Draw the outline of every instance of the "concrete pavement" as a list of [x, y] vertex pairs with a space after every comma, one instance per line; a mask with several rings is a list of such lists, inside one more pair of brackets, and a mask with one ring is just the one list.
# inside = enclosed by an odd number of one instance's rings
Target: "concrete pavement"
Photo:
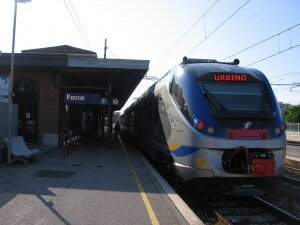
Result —
[[[60, 148], [56, 148], [40, 156], [36, 160], [24, 165], [15, 164], [9, 167], [0, 165], [0, 224], [107, 224], [152, 224], [146, 208], [128, 162], [126, 156], [119, 143], [115, 143], [110, 151], [106, 148], [106, 144], [100, 141], [93, 141], [92, 143], [82, 146], [79, 151], [73, 153], [64, 160]], [[160, 224], [189, 224], [160, 186], [133, 148], [128, 148], [127, 152], [132, 165], [149, 200], [151, 206]]]
[[[151, 219], [142, 199], [141, 194], [133, 175], [125, 153], [119, 142], [115, 142], [111, 150], [106, 149], [107, 143], [96, 140], [82, 146], [79, 151], [74, 152], [64, 160], [62, 156], [62, 149], [56, 148], [49, 151], [49, 147], [43, 147], [43, 154], [28, 164], [15, 164], [9, 167], [0, 164], [0, 225], [15, 224], [151, 224]], [[183, 210], [179, 211], [171, 200], [176, 194], [166, 188], [164, 192], [158, 178], [146, 167], [133, 146], [129, 146], [125, 142], [125, 146], [133, 168], [138, 177], [159, 224], [202, 224], [197, 218], [188, 223], [186, 218], [194, 217], [183, 204]]]
[[288, 131], [286, 132], [287, 136], [287, 141], [293, 142], [297, 142], [300, 143], [300, 132], [296, 132]]

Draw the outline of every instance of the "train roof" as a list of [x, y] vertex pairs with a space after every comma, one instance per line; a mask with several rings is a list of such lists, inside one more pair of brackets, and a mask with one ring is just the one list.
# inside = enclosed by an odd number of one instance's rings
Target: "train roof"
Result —
[[153, 92], [156, 84], [162, 79], [166, 76], [175, 68], [181, 67], [185, 70], [196, 80], [200, 78], [200, 77], [209, 73], [222, 73], [247, 74], [251, 75], [264, 82], [268, 82], [266, 77], [261, 71], [254, 69], [250, 68], [246, 68], [238, 66], [240, 60], [236, 59], [232, 62], [220, 62], [216, 60], [212, 59], [198, 59], [183, 57], [183, 61], [179, 65], [175, 66], [172, 70], [168, 70], [164, 75], [149, 88], [137, 99], [128, 107], [126, 108], [124, 112], [132, 108], [148, 96], [150, 92]]
[[200, 77], [209, 73], [231, 73], [248, 74], [253, 76], [261, 80], [265, 81], [266, 79], [265, 75], [261, 72], [255, 69], [247, 68], [242, 67], [238, 66], [240, 60], [236, 59], [232, 62], [220, 62], [216, 60], [212, 59], [188, 59], [184, 57], [182, 62], [179, 66], [183, 68], [188, 71], [188, 72], [194, 79], [198, 79]]
[[232, 62], [220, 62], [214, 59], [203, 59], [187, 58], [185, 55], [182, 60], [181, 65], [191, 64], [200, 63], [215, 63], [226, 64], [233, 65], [237, 65], [241, 62], [237, 59], [233, 59], [235, 60]]

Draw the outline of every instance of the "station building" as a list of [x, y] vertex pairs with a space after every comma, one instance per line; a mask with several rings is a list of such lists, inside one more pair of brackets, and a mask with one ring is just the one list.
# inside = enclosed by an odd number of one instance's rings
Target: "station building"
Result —
[[[143, 78], [149, 68], [149, 60], [108, 59], [98, 58], [95, 52], [73, 47], [67, 45], [44, 48], [24, 50], [20, 53], [15, 54], [14, 78], [13, 91], [14, 112], [13, 135], [23, 136], [26, 142], [57, 146], [61, 143], [63, 135], [67, 130], [80, 130], [83, 136], [87, 136], [106, 137], [110, 143], [112, 127], [112, 116], [114, 111], [122, 108], [131, 94]], [[11, 61], [11, 53], [2, 53], [0, 56], [0, 76], [4, 79], [9, 77]], [[6, 104], [1, 103], [2, 111], [1, 120], [3, 120], [2, 126], [6, 124], [7, 130], [7, 110], [5, 115]], [[3, 127], [0, 131], [4, 137], [7, 131]]]

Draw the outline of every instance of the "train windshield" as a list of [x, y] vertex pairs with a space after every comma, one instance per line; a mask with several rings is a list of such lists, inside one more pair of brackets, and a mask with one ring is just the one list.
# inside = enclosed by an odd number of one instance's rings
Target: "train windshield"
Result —
[[232, 111], [244, 111], [267, 112], [272, 112], [272, 107], [271, 102], [263, 85], [259, 83], [225, 83], [219, 82], [217, 83], [213, 82], [209, 82], [197, 81], [209, 105], [211, 110]]

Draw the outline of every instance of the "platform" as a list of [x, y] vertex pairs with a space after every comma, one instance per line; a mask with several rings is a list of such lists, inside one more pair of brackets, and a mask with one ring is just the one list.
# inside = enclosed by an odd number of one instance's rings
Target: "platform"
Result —
[[200, 220], [193, 214], [187, 206], [183, 204], [179, 207], [172, 201], [177, 197], [174, 191], [164, 188], [159, 182], [160, 178], [156, 176], [134, 147], [124, 143], [125, 151], [118, 140], [109, 150], [105, 142], [92, 140], [92, 144], [83, 144], [78, 151], [73, 153], [64, 160], [62, 156], [62, 149], [56, 147], [28, 164], [15, 164], [9, 167], [0, 165], [0, 224], [110, 224], [201, 224]]
[[300, 145], [300, 132], [296, 132], [288, 131], [286, 132], [287, 136], [287, 140], [288, 142], [292, 142], [299, 143]]
[[300, 169], [300, 132], [293, 132], [287, 131], [287, 142], [288, 142], [286, 155], [286, 159], [285, 164], [288, 166], [292, 166], [292, 167]]

